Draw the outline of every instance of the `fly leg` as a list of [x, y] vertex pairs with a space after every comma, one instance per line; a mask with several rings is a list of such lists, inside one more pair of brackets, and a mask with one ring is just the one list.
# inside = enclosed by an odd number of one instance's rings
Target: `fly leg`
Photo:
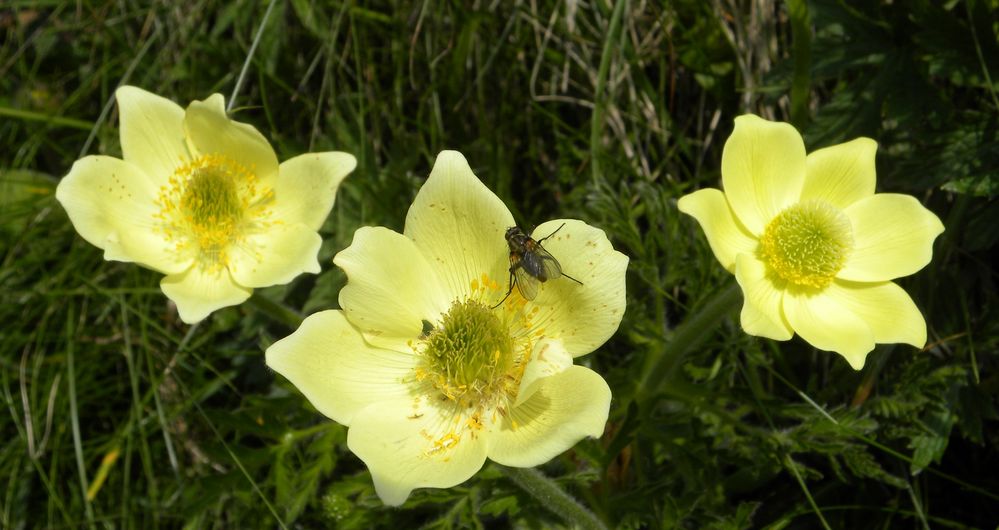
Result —
[[516, 283], [516, 279], [514, 274], [515, 266], [511, 266], [509, 272], [509, 276], [508, 283], [509, 287], [507, 292], [503, 298], [495, 305], [489, 309], [494, 309], [502, 305], [505, 301], [511, 294], [514, 288]]
[[539, 243], [539, 244], [544, 241], [552, 237], [553, 236], [565, 226], [565, 223], [562, 223], [557, 229], [548, 235], [541, 239], [536, 241]]

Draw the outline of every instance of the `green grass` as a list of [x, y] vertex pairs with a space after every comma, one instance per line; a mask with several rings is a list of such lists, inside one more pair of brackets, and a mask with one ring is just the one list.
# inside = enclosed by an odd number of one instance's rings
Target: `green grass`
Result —
[[[406, 210], [440, 149], [459, 149], [524, 227], [561, 217], [578, 218], [605, 230], [616, 248], [630, 257], [627, 311], [618, 334], [584, 361], [607, 379], [615, 395], [605, 436], [584, 442], [540, 468], [612, 528], [994, 528], [999, 521], [998, 306], [996, 302], [999, 168], [999, 4], [994, 0], [873, 3], [812, 0], [759, 9], [757, 2], [479, 2], [336, 2], [276, 1], [233, 108], [235, 118], [258, 126], [283, 159], [311, 150], [341, 149], [356, 154], [359, 167], [345, 182], [323, 231], [322, 272], [259, 293], [304, 314], [335, 307], [345, 277], [330, 261], [360, 226], [379, 225], [401, 231]], [[120, 155], [113, 91], [120, 83], [141, 86], [184, 104], [217, 91], [230, 98], [268, 3], [197, 0], [190, 5], [100, 0], [77, 2], [8, 2], [0, 11], [0, 386], [0, 527], [13, 528], [540, 527], [566, 524], [491, 464], [455, 489], [416, 491], [402, 510], [382, 507], [363, 464], [346, 449], [346, 429], [319, 415], [294, 387], [265, 367], [262, 350], [294, 329], [254, 303], [222, 310], [196, 327], [183, 324], [158, 288], [159, 275], [133, 265], [110, 262], [77, 235], [53, 195], [55, 183], [82, 154]], [[714, 259], [699, 228], [675, 209], [678, 196], [718, 183], [721, 149], [736, 116], [747, 111], [799, 125], [810, 150], [866, 135], [878, 140], [878, 191], [912, 193], [938, 215], [947, 227], [927, 268], [901, 282], [926, 316], [931, 340], [923, 352], [904, 345], [878, 347], [862, 372], [798, 339], [778, 343], [745, 335], [731, 310], [672, 366], [660, 387], [640, 392], [637, 385], [653, 359], [676, 348], [674, 330], [732, 282]]]

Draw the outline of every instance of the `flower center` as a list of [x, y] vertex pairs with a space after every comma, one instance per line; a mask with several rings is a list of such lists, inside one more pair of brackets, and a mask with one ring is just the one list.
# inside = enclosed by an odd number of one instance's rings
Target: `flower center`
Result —
[[506, 326], [485, 304], [473, 299], [454, 303], [444, 316], [440, 325], [429, 331], [425, 340], [423, 377], [428, 378], [434, 386], [443, 396], [466, 407], [474, 407], [493, 400], [506, 390], [509, 382], [505, 376], [514, 366], [514, 342]]
[[544, 337], [544, 329], [535, 325], [539, 307], [525, 308], [526, 301], [505, 304], [498, 309], [491, 307], [506, 289], [483, 273], [481, 278], [470, 280], [468, 296], [462, 301], [456, 300], [438, 322], [423, 320], [420, 335], [408, 344], [421, 359], [414, 371], [412, 382], [417, 384], [414, 395], [412, 420], [421, 417], [424, 400], [443, 411], [447, 423], [438, 435], [422, 432], [430, 444], [424, 453], [428, 457], [448, 459], [451, 450], [467, 438], [475, 438], [480, 431], [507, 419], [514, 430], [519, 426], [508, 410], [520, 391], [520, 386], [537, 341]]
[[201, 233], [212, 233], [231, 237], [235, 227], [242, 219], [245, 209], [240, 199], [234, 180], [230, 173], [225, 172], [223, 167], [208, 166], [194, 170], [181, 196], [180, 205], [194, 227]]
[[178, 168], [161, 189], [157, 200], [160, 210], [156, 217], [160, 222], [157, 227], [178, 252], [194, 252], [198, 263], [204, 270], [216, 273], [229, 266], [229, 249], [235, 244], [243, 243], [250, 228], [269, 224], [266, 219], [270, 213], [266, 208], [273, 199], [273, 191], [269, 189], [258, 190], [256, 175], [252, 170], [227, 157], [216, 155], [204, 155]]
[[758, 257], [779, 277], [796, 286], [818, 288], [827, 286], [843, 266], [849, 253], [853, 246], [852, 227], [849, 220], [841, 210], [822, 200], [808, 200], [794, 205], [784, 210], [767, 225], [761, 238]]

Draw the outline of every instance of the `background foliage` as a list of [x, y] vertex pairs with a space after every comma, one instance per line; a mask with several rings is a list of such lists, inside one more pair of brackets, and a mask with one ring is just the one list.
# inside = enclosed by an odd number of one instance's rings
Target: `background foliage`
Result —
[[[838, 0], [729, 0], [513, 2], [276, 0], [236, 104], [235, 118], [258, 126], [284, 159], [307, 150], [339, 149], [355, 153], [359, 160], [322, 232], [324, 271], [260, 293], [304, 314], [335, 307], [345, 277], [329, 261], [361, 225], [383, 225], [400, 231], [407, 208], [440, 149], [459, 149], [525, 227], [558, 217], [580, 218], [605, 230], [616, 248], [630, 256], [627, 313], [615, 338], [584, 360], [609, 380], [615, 396], [605, 436], [581, 443], [542, 468], [614, 528], [896, 528], [995, 528], [999, 519], [997, 245], [999, 234], [999, 2], [992, 0], [849, 2]], [[544, 527], [565, 524], [489, 465], [460, 488], [416, 491], [402, 511], [381, 506], [363, 464], [345, 449], [345, 429], [321, 417], [288, 382], [264, 367], [262, 350], [293, 329], [268, 316], [265, 299], [218, 312], [197, 327], [184, 326], [157, 287], [158, 275], [131, 265], [102, 261], [101, 252], [77, 236], [53, 196], [54, 184], [82, 154], [120, 154], [113, 90], [127, 82], [186, 104], [217, 91], [230, 96], [267, 2], [14, 1], [0, 8], [0, 385], [0, 527], [205, 528], [301, 527]], [[668, 378], [655, 388], [637, 388], [644, 370], [670, 345], [672, 329], [732, 281], [714, 260], [698, 227], [674, 207], [677, 196], [719, 182], [720, 153], [735, 116], [747, 111], [797, 124], [811, 150], [864, 135], [878, 140], [878, 190], [912, 193], [940, 216], [947, 228], [927, 269], [901, 282], [927, 317], [930, 339], [926, 348], [879, 346], [861, 372], [797, 339], [781, 344], [744, 335], [732, 311], [685, 356], [675, 358]]]

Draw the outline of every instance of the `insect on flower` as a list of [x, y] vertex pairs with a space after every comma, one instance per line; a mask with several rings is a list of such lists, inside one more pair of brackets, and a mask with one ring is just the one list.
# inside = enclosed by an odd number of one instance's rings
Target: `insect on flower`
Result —
[[420, 337], [421, 339], [425, 339], [430, 336], [430, 335], [435, 329], [434, 325], [429, 321], [423, 318], [422, 323], [422, 331]]
[[[611, 403], [611, 389], [599, 374], [573, 361], [596, 350], [617, 331], [626, 306], [625, 283], [628, 258], [614, 249], [603, 231], [574, 218], [547, 222], [536, 233], [538, 239], [566, 223], [554, 238], [537, 242], [515, 228], [509, 234], [511, 249], [500, 246], [500, 233], [515, 224], [509, 209], [477, 178], [460, 152], [442, 151], [407, 214], [404, 234], [381, 227], [361, 227], [350, 245], [333, 259], [349, 279], [338, 296], [342, 310], [320, 311], [309, 316], [293, 334], [271, 345], [266, 354], [268, 365], [290, 380], [321, 413], [349, 428], [347, 446], [369, 469], [376, 493], [386, 505], [401, 506], [416, 488], [452, 488], [476, 474], [490, 460], [505, 466], [527, 468], [544, 464], [586, 437], [598, 437], [604, 434]], [[545, 304], [526, 303], [519, 296], [494, 310], [489, 307], [502, 291], [498, 277], [507, 269], [520, 288], [561, 275], [560, 266], [586, 283], [578, 286], [560, 279], [539, 297]], [[546, 243], [561, 265], [541, 248]], [[517, 263], [503, 259], [510, 252]]]
[[543, 283], [560, 277], [564, 277], [582, 286], [582, 282], [566, 274], [562, 271], [558, 261], [542, 246], [542, 242], [554, 236], [565, 224], [540, 240], [535, 240], [515, 226], [508, 228], [505, 233], [505, 238], [508, 244], [510, 265], [509, 272], [509, 289], [503, 299], [493, 307], [498, 307], [509, 297], [516, 286], [524, 300], [533, 300], [537, 295], [539, 282]]

